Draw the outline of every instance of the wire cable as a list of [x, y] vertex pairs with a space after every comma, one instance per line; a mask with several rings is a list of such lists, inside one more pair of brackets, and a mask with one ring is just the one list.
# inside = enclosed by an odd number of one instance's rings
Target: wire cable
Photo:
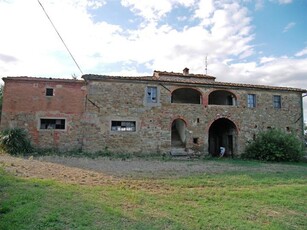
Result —
[[54, 29], [58, 35], [66, 49], [70, 55], [76, 65], [83, 76], [83, 72], [78, 64], [76, 60], [70, 51], [60, 34], [57, 29], [53, 23], [51, 19], [44, 8], [40, 1], [38, 0], [38, 2], [48, 19], [52, 25]]

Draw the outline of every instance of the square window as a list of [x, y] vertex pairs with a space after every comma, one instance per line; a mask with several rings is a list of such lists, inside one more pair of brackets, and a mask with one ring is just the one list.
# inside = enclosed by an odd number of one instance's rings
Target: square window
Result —
[[61, 130], [65, 130], [65, 123], [66, 123], [65, 119], [53, 119], [43, 118], [45, 119], [40, 119], [40, 129], [50, 129]]
[[53, 88], [46, 88], [46, 96], [53, 96]]
[[193, 143], [195, 144], [199, 144], [199, 139], [200, 138], [196, 137], [194, 138], [193, 139]]
[[255, 108], [256, 106], [256, 95], [254, 94], [248, 94], [248, 108]]
[[146, 88], [146, 97], [147, 103], [156, 103], [158, 102], [157, 97], [157, 87], [150, 87], [152, 86]]
[[281, 96], [277, 95], [274, 95], [273, 98], [273, 104], [274, 108], [278, 108], [277, 109], [281, 108]]
[[112, 121], [111, 124], [111, 131], [128, 132], [135, 132], [136, 130], [136, 122], [134, 121]]

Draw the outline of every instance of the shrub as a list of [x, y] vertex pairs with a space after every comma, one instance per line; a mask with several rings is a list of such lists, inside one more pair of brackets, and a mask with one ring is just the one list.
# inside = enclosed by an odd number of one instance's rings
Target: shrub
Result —
[[8, 153], [12, 155], [16, 155], [19, 154], [23, 155], [32, 151], [32, 146], [27, 132], [25, 129], [17, 128], [13, 128], [11, 129], [7, 129], [3, 130], [0, 134], [0, 145], [1, 149]]
[[267, 131], [259, 133], [255, 140], [249, 143], [246, 148], [244, 153], [242, 155], [243, 158], [260, 160], [267, 161], [299, 161], [303, 155], [303, 150], [302, 143], [295, 135], [286, 133], [276, 129], [271, 129]]

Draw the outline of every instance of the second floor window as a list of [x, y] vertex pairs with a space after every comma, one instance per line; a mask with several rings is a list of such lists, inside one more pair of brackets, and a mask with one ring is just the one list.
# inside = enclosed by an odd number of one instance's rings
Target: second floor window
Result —
[[149, 86], [151, 87], [147, 87], [146, 92], [147, 103], [157, 103], [157, 87], [153, 87]]
[[255, 108], [256, 106], [256, 95], [254, 94], [248, 94], [248, 101], [247, 105], [248, 103], [248, 108]]
[[273, 104], [274, 108], [279, 108], [277, 109], [281, 108], [281, 96], [278, 95], [274, 95], [273, 98]]
[[46, 88], [46, 90], [45, 95], [48, 96], [53, 96], [53, 88]]

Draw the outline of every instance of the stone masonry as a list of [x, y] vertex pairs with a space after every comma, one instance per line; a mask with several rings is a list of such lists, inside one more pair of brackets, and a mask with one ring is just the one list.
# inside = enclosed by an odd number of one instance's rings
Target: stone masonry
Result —
[[[73, 80], [17, 77], [11, 77], [5, 78], [4, 98], [1, 128], [18, 126], [28, 129], [35, 144], [40, 147], [55, 147], [63, 150], [76, 149], [93, 152], [107, 150], [117, 153], [123, 152], [148, 154], [152, 153], [183, 154], [197, 153], [217, 155], [221, 146], [225, 147], [227, 155], [239, 155], [244, 149], [247, 141], [251, 140], [261, 131], [271, 128], [279, 128], [288, 132], [293, 132], [301, 139], [303, 134], [302, 94], [307, 92], [303, 89], [217, 82], [214, 77], [200, 74], [190, 74], [187, 67], [183, 73], [179, 73], [155, 71], [153, 76], [137, 77], [129, 77], [98, 75], [83, 75], [83, 81]], [[45, 125], [62, 122], [65, 118], [65, 127], [47, 129]], [[53, 89], [54, 95], [50, 96], [45, 96], [47, 88]]]

